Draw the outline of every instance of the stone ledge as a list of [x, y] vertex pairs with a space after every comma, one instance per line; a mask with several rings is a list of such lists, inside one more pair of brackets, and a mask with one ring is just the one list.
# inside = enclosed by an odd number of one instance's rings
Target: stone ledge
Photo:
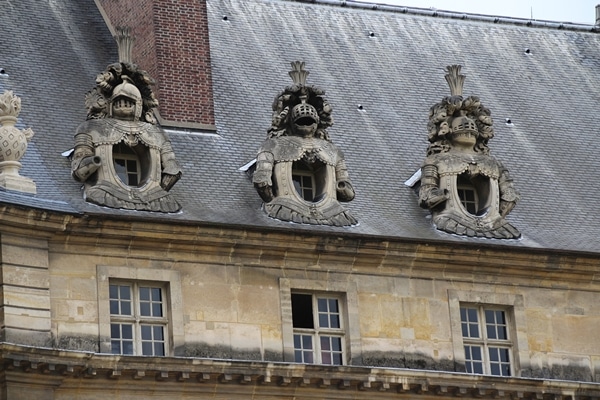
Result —
[[161, 382], [155, 388], [167, 390], [171, 393], [181, 384], [181, 391], [204, 392], [208, 387], [212, 391], [235, 393], [263, 391], [274, 396], [291, 390], [294, 394], [302, 397], [304, 392], [331, 394], [330, 390], [336, 390], [336, 398], [354, 398], [359, 392], [379, 397], [384, 394], [403, 394], [415, 398], [447, 398], [460, 397], [493, 399], [600, 400], [600, 384], [521, 378], [507, 378], [448, 372], [344, 366], [331, 366], [171, 357], [122, 356], [21, 346], [4, 343], [0, 345], [0, 366], [8, 383], [36, 379], [30, 375], [40, 374], [40, 382], [48, 377], [59, 378], [59, 387], [68, 387], [81, 384], [82, 378], [88, 386], [109, 387], [108, 382], [118, 380], [133, 385], [148, 385], [152, 382]]

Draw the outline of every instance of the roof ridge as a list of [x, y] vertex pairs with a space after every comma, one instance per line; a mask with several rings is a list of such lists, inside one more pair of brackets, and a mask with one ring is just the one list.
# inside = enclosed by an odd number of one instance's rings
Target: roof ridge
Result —
[[600, 27], [597, 25], [555, 21], [491, 15], [452, 11], [433, 8], [424, 8], [384, 4], [372, 2], [363, 2], [355, 0], [284, 0], [295, 2], [319, 4], [334, 6], [357, 8], [363, 9], [393, 12], [407, 14], [456, 19], [485, 22], [508, 24], [531, 27], [593, 32], [600, 33]]

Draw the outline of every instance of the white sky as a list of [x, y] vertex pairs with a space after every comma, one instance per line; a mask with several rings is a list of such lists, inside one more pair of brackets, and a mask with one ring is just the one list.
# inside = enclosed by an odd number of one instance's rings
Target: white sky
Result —
[[595, 5], [600, 4], [600, 0], [356, 0], [364, 2], [424, 8], [434, 8], [442, 10], [511, 17], [532, 19], [589, 24], [595, 24]]

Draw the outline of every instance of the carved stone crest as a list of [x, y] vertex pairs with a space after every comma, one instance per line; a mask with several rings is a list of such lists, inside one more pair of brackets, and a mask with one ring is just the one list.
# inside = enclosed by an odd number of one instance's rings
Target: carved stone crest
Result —
[[182, 172], [167, 135], [157, 124], [152, 111], [158, 104], [150, 87], [153, 82], [146, 72], [138, 68], [135, 64], [123, 62], [107, 66], [105, 71], [97, 76], [96, 85], [86, 96], [87, 120], [78, 127], [75, 137], [75, 146], [72, 162], [72, 175], [76, 180], [84, 183], [84, 196], [87, 201], [107, 207], [149, 211], [176, 212], [181, 208], [175, 198], [168, 192], [180, 178]]
[[265, 203], [264, 208], [269, 216], [277, 219], [300, 223], [342, 226], [355, 225], [357, 221], [339, 202], [351, 201], [355, 195], [341, 150], [331, 142], [326, 128], [333, 126], [332, 109], [324, 96], [325, 92], [317, 87], [305, 85], [309, 72], [304, 69], [304, 62], [292, 62], [292, 69], [289, 73], [295, 83], [276, 96], [273, 105], [272, 124], [268, 132], [268, 137], [262, 145], [257, 156], [257, 165], [253, 177], [254, 186]]
[[431, 210], [433, 221], [437, 228], [446, 232], [474, 237], [501, 238], [520, 238], [520, 232], [504, 219], [521, 197], [514, 187], [507, 169], [489, 153], [488, 141], [494, 136], [493, 123], [490, 110], [482, 105], [479, 98], [475, 96], [463, 97], [462, 92], [465, 75], [460, 75], [461, 65], [447, 66], [446, 78], [451, 90], [451, 96], [445, 98], [430, 109], [428, 127], [430, 144], [427, 151], [427, 156], [421, 168], [421, 185], [419, 191], [420, 206]]

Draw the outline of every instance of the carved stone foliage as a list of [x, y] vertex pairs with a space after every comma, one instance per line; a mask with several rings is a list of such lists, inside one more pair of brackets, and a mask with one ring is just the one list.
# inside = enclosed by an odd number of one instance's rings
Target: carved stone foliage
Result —
[[447, 66], [446, 79], [450, 87], [451, 96], [446, 97], [430, 109], [428, 127], [430, 144], [427, 151], [427, 156], [421, 168], [421, 185], [419, 191], [420, 206], [431, 210], [433, 221], [438, 229], [451, 233], [474, 237], [500, 238], [511, 239], [520, 237], [520, 232], [505, 220], [506, 215], [512, 210], [520, 197], [506, 168], [489, 153], [488, 141], [494, 136], [493, 123], [490, 110], [484, 106], [476, 96], [463, 97], [462, 92], [465, 75], [460, 74], [461, 65]]
[[339, 203], [351, 201], [355, 194], [345, 163], [343, 153], [330, 140], [327, 128], [333, 125], [332, 108], [324, 97], [325, 92], [317, 87], [305, 85], [309, 72], [304, 69], [304, 62], [292, 62], [292, 69], [289, 73], [294, 83], [276, 96], [273, 105], [272, 125], [268, 131], [268, 137], [263, 143], [258, 153], [256, 169], [253, 175], [254, 186], [265, 203], [264, 208], [269, 216], [277, 219], [299, 223], [344, 226], [354, 225], [358, 221]]
[[36, 193], [36, 187], [34, 182], [30, 179], [19, 175], [19, 171], [22, 166], [20, 160], [24, 155], [30, 141], [34, 134], [30, 128], [22, 130], [16, 128], [17, 118], [21, 110], [21, 99], [15, 95], [10, 91], [5, 91], [0, 97], [0, 186], [7, 189], [31, 193]]
[[107, 207], [162, 212], [176, 212], [181, 208], [176, 199], [168, 192], [181, 176], [182, 172], [167, 135], [157, 124], [152, 111], [158, 104], [150, 87], [153, 82], [146, 72], [140, 69], [134, 64], [122, 62], [110, 65], [96, 78], [96, 85], [86, 96], [87, 120], [79, 126], [75, 135], [75, 146], [72, 162], [72, 175], [76, 180], [84, 183], [84, 196], [87, 201]]

